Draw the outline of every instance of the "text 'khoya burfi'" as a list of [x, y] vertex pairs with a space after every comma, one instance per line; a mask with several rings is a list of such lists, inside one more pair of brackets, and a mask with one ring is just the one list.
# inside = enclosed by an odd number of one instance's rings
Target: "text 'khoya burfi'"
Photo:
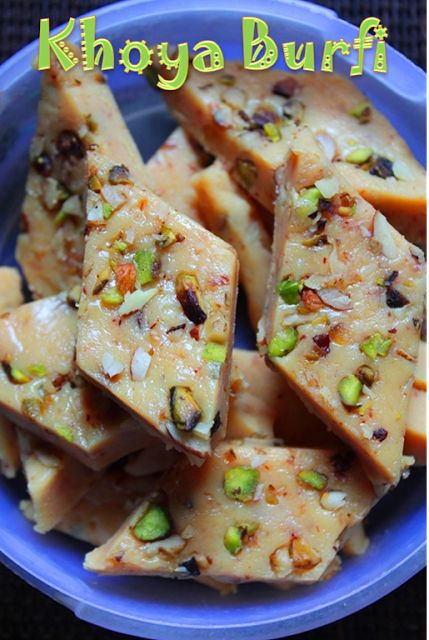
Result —
[[211, 439], [223, 436], [226, 425], [229, 378], [237, 286], [238, 261], [233, 249], [189, 218], [182, 216], [145, 188], [136, 185], [127, 168], [95, 153], [89, 153], [89, 188], [87, 208], [87, 231], [82, 294], [80, 301], [77, 353], [78, 367], [94, 382], [107, 391], [137, 417], [141, 419], [169, 444], [199, 459], [207, 456], [211, 449]]
[[265, 337], [261, 339], [261, 348], [297, 392], [322, 420], [360, 453], [374, 477], [383, 483], [396, 483], [399, 478], [408, 405], [418, 353], [425, 284], [425, 263], [422, 251], [409, 243], [376, 211], [352, 189], [326, 158], [308, 129], [303, 128], [295, 136], [284, 174], [280, 175], [280, 195], [277, 203], [273, 261], [265, 318]]

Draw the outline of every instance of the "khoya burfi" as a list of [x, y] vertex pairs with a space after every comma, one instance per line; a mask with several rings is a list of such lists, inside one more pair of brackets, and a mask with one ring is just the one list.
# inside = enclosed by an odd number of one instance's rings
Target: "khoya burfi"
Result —
[[75, 364], [77, 313], [72, 300], [67, 300], [65, 293], [23, 305], [0, 319], [0, 411], [15, 423], [77, 458], [86, 465], [97, 470], [103, 468], [123, 456], [146, 447], [151, 439], [141, 425], [97, 389], [89, 384], [80, 376]]
[[[4, 416], [0, 415], [0, 474], [8, 478], [14, 478], [21, 466], [16, 431], [14, 425]], [[11, 267], [0, 267], [0, 316], [7, 313], [20, 305], [23, 301], [23, 297], [21, 289], [21, 279], [17, 270]]]
[[420, 328], [422, 320], [425, 282], [425, 263], [422, 251], [409, 243], [343, 179], [333, 163], [329, 162], [308, 128], [301, 128], [295, 136], [284, 171], [279, 174], [280, 193], [276, 208], [272, 269], [268, 291], [265, 317], [261, 327], [260, 348], [309, 407], [338, 435], [360, 454], [374, 481], [384, 486], [396, 483], [399, 479], [408, 406], [418, 354]]
[[[84, 245], [83, 239], [86, 220], [83, 203], [86, 186], [86, 149], [94, 142], [121, 161], [133, 165], [136, 175], [143, 175], [143, 162], [111, 92], [102, 73], [97, 70], [84, 72], [80, 63], [66, 73], [54, 58], [51, 68], [43, 73], [38, 115], [37, 130], [30, 149], [30, 164], [25, 197], [22, 207], [22, 227], [17, 246], [17, 258], [22, 267], [28, 283], [35, 297], [44, 297], [68, 290], [80, 282]], [[70, 43], [69, 48], [75, 51]]]
[[226, 426], [230, 367], [237, 287], [238, 264], [234, 249], [189, 218], [176, 212], [151, 192], [136, 184], [128, 169], [95, 152], [90, 152], [87, 212], [87, 230], [82, 293], [79, 304], [77, 363], [82, 372], [93, 382], [103, 388], [135, 416], [152, 427], [151, 432], [195, 459], [209, 455], [212, 441], [224, 437]]
[[87, 554], [84, 565], [88, 570], [103, 574], [120, 575], [156, 575], [173, 578], [192, 578], [229, 583], [260, 581], [279, 584], [312, 583], [324, 578], [339, 550], [346, 531], [364, 518], [376, 500], [373, 489], [355, 458], [345, 450], [321, 451], [306, 449], [292, 449], [232, 441], [219, 444], [213, 454], [201, 467], [191, 466], [185, 459], [178, 463], [162, 480], [152, 495], [148, 495], [116, 534], [104, 545]]
[[[228, 422], [228, 438], [255, 437], [280, 437], [287, 446], [331, 446], [336, 440], [314, 413], [310, 413], [298, 396], [282, 379], [281, 375], [271, 370], [255, 352], [238, 349], [233, 350], [233, 363], [238, 374], [232, 377], [230, 407]], [[260, 209], [230, 177], [217, 160], [213, 165], [198, 172], [193, 179], [196, 196], [196, 205], [208, 228], [234, 246], [240, 259], [240, 280], [246, 292], [246, 299], [253, 327], [262, 316], [271, 262], [270, 237], [264, 225], [265, 219]], [[414, 456], [418, 464], [426, 464], [426, 407], [425, 342], [420, 343], [417, 369], [408, 412], [404, 451], [405, 455]]]
[[[103, 544], [116, 532], [134, 509], [140, 504], [142, 497], [152, 490], [156, 481], [156, 477], [138, 477], [130, 475], [123, 469], [114, 467], [109, 469], [96, 479], [77, 504], [71, 505], [60, 521], [56, 523], [55, 529], [72, 537], [95, 546]], [[30, 500], [21, 501], [20, 507], [26, 518], [33, 522], [36, 518], [35, 504]]]
[[386, 119], [348, 79], [334, 74], [318, 73], [290, 74], [277, 70], [254, 73], [244, 70], [240, 63], [226, 62], [224, 69], [212, 73], [206, 78], [192, 68], [184, 86], [176, 91], [164, 91], [163, 96], [181, 125], [210, 152], [222, 160], [242, 186], [267, 209], [273, 211], [276, 194], [275, 172], [282, 165], [296, 125], [307, 125], [323, 145], [330, 160], [338, 161], [338, 168], [356, 190], [390, 219], [393, 225], [411, 241], [423, 247], [426, 236], [426, 183], [424, 170], [414, 157], [404, 141]]
[[190, 139], [183, 129], [179, 127], [173, 131], [167, 139], [145, 165], [145, 185], [174, 208], [197, 221], [200, 222], [198, 210], [195, 205], [195, 191], [192, 184], [193, 177], [206, 166], [210, 161], [207, 155], [197, 143]]
[[27, 483], [27, 490], [31, 499], [35, 529], [39, 533], [46, 533], [57, 525], [69, 510], [73, 508], [88, 491], [97, 478], [97, 474], [69, 455], [23, 430], [18, 430], [18, 437], [22, 467]]
[[231, 244], [236, 249], [240, 264], [240, 282], [245, 292], [250, 322], [255, 330], [260, 319], [262, 317], [271, 256], [271, 234], [264, 224], [268, 215], [256, 201], [252, 200], [240, 186], [235, 183], [218, 160], [214, 164], [198, 172], [194, 177], [192, 183], [195, 193], [195, 204], [206, 227], [211, 231]]

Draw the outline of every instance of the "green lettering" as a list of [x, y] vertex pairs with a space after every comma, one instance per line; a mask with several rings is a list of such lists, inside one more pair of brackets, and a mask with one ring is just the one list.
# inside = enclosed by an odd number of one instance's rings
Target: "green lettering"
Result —
[[168, 78], [158, 75], [158, 80], [157, 87], [164, 90], [172, 90], [179, 89], [184, 83], [188, 75], [189, 63], [189, 58], [188, 43], [181, 43], [177, 45], [177, 55], [175, 58], [171, 58], [168, 52], [168, 42], [163, 42], [158, 45], [158, 53], [159, 63], [164, 66], [169, 71], [172, 69], [177, 69], [176, 77]]
[[38, 70], [45, 70], [51, 68], [51, 51], [55, 56], [64, 71], [68, 71], [76, 65], [78, 61], [73, 51], [71, 51], [64, 40], [70, 36], [73, 31], [75, 24], [75, 18], [70, 18], [64, 29], [54, 36], [50, 36], [50, 22], [49, 18], [44, 18], [40, 20], [39, 43]]
[[[138, 41], [131, 41], [127, 40], [126, 44], [119, 52], [121, 56], [119, 63], [124, 66], [124, 70], [126, 73], [133, 72], [138, 73], [140, 76], [151, 63], [152, 52], [149, 48], [144, 40]], [[131, 61], [131, 54], [133, 51], [137, 53], [137, 60]]]
[[376, 28], [381, 21], [375, 17], [368, 17], [362, 21], [359, 30], [359, 37], [354, 40], [353, 47], [354, 49], [358, 50], [358, 63], [352, 66], [350, 72], [350, 76], [362, 75], [363, 73], [364, 57], [365, 49], [371, 49], [373, 45], [374, 37], [367, 35], [370, 29]]
[[347, 43], [342, 39], [339, 41], [331, 41], [329, 40], [325, 42], [322, 60], [321, 71], [328, 72], [333, 72], [333, 58], [335, 53], [339, 50], [342, 55], [349, 55], [351, 45]]
[[294, 42], [283, 43], [283, 49], [286, 65], [292, 70], [302, 69], [306, 71], [315, 71], [314, 58], [314, 42], [306, 42], [304, 48], [304, 44], [300, 44], [296, 53], [296, 43]]
[[[81, 42], [83, 69], [86, 71], [94, 70], [94, 66], [100, 66], [101, 70], [108, 70], [114, 68], [114, 53], [112, 45], [108, 39], [104, 38], [100, 38], [96, 39], [96, 16], [92, 16], [80, 19], [81, 37]], [[96, 47], [99, 50], [96, 52]]]
[[197, 43], [192, 50], [197, 51], [201, 50], [194, 58], [192, 62], [194, 68], [198, 71], [207, 73], [225, 68], [224, 67], [224, 56], [221, 47], [216, 42], [207, 40]]
[[269, 29], [267, 24], [264, 20], [253, 17], [243, 17], [242, 22], [243, 52], [243, 65], [245, 69], [256, 70], [260, 70], [267, 69], [274, 65], [278, 57], [278, 49], [276, 43], [268, 34]]

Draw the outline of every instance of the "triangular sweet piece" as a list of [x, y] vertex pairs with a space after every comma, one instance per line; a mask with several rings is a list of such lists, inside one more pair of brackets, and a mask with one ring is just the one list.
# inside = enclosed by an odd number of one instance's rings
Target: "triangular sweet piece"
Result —
[[85, 568], [102, 574], [125, 575], [159, 575], [164, 577], [209, 579], [229, 583], [260, 581], [279, 584], [312, 583], [321, 579], [336, 556], [346, 530], [363, 519], [375, 502], [373, 489], [358, 463], [345, 450], [323, 451], [274, 447], [233, 441], [221, 443], [202, 467], [191, 466], [184, 460], [174, 467], [161, 482], [156, 492], [147, 497], [109, 542], [86, 555]]
[[27, 488], [33, 507], [35, 530], [39, 533], [46, 533], [55, 527], [69, 510], [73, 508], [88, 491], [90, 486], [97, 479], [97, 474], [83, 465], [74, 458], [34, 436], [22, 430], [18, 430], [18, 440], [23, 471], [27, 481]]
[[394, 225], [411, 241], [423, 246], [426, 238], [426, 185], [424, 169], [415, 159], [407, 145], [397, 132], [350, 80], [332, 73], [311, 73], [291, 74], [278, 70], [266, 70], [262, 73], [246, 71], [240, 63], [226, 61], [224, 69], [211, 73], [208, 83], [197, 70], [191, 69], [185, 85], [177, 91], [164, 91], [163, 96], [179, 123], [209, 151], [221, 159], [243, 187], [268, 210], [273, 210], [276, 195], [275, 172], [283, 163], [295, 126], [301, 124], [309, 126], [325, 147], [330, 159], [338, 161], [338, 167], [356, 190], [386, 214]]
[[[51, 68], [43, 73], [41, 95], [39, 105], [37, 131], [30, 148], [30, 167], [26, 187], [26, 195], [22, 208], [22, 230], [18, 239], [17, 258], [22, 267], [31, 290], [38, 297], [48, 296], [71, 288], [80, 282], [84, 245], [83, 238], [86, 221], [83, 201], [86, 185], [86, 148], [95, 143], [119, 160], [133, 166], [136, 175], [143, 175], [143, 162], [103, 74], [98, 69], [91, 72], [83, 70], [80, 63], [66, 73], [53, 57]], [[73, 45], [68, 47], [78, 55]]]
[[194, 176], [207, 165], [208, 161], [206, 154], [195, 142], [191, 140], [181, 128], [176, 128], [145, 165], [145, 185], [161, 198], [177, 210], [200, 223], [200, 218], [195, 203], [195, 192], [191, 181]]
[[255, 330], [262, 315], [269, 272], [271, 249], [271, 236], [264, 223], [269, 215], [235, 183], [219, 161], [209, 167], [198, 172], [194, 177], [192, 183], [195, 193], [195, 203], [206, 228], [222, 238], [236, 249], [240, 264], [240, 282], [245, 292], [250, 322]]
[[374, 479], [386, 484], [396, 483], [400, 476], [404, 435], [409, 399], [418, 353], [420, 327], [422, 319], [425, 283], [425, 263], [422, 251], [410, 244], [346, 182], [315, 141], [309, 129], [302, 128], [294, 139], [284, 172], [279, 177], [280, 193], [277, 205], [271, 278], [268, 290], [265, 323], [265, 336], [261, 341], [262, 350], [300, 396], [321, 419], [362, 456]]
[[152, 440], [138, 423], [80, 376], [75, 366], [77, 312], [71, 300], [67, 301], [65, 293], [23, 305], [0, 319], [0, 410], [15, 423], [72, 455], [85, 464], [95, 469], [100, 469], [129, 453], [143, 448]]
[[127, 169], [94, 152], [89, 152], [88, 230], [86, 240], [82, 294], [79, 304], [77, 363], [82, 372], [138, 418], [152, 427], [151, 432], [160, 436], [168, 443], [194, 457], [203, 458], [210, 454], [212, 437], [216, 441], [223, 436], [226, 424], [231, 352], [234, 328], [238, 264], [234, 249], [190, 219], [178, 213], [147, 189], [138, 186]]

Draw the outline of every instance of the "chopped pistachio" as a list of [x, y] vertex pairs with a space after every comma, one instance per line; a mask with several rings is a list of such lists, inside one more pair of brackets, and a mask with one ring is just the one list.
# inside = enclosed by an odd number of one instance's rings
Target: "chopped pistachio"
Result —
[[162, 539], [168, 536], [171, 530], [171, 523], [169, 515], [166, 509], [160, 505], [152, 504], [134, 526], [132, 531], [136, 538], [144, 542], [151, 542]]
[[203, 324], [206, 320], [207, 316], [202, 306], [202, 297], [197, 277], [191, 274], [181, 273], [177, 276], [176, 283], [176, 294], [178, 299], [187, 318], [197, 325]]
[[104, 307], [116, 307], [122, 304], [124, 297], [116, 288], [112, 288], [104, 293], [101, 297], [101, 301]]
[[263, 130], [265, 135], [271, 142], [275, 143], [280, 141], [282, 137], [281, 132], [281, 130], [278, 125], [275, 124], [271, 122], [268, 122], [263, 125]]
[[249, 189], [251, 188], [256, 180], [258, 171], [256, 166], [251, 160], [245, 159], [237, 159], [235, 167], [237, 176], [240, 182], [244, 188]]
[[303, 288], [303, 286], [300, 282], [290, 279], [284, 279], [279, 283], [278, 288], [278, 292], [281, 297], [285, 303], [293, 305], [299, 303], [300, 299], [299, 295]]
[[125, 253], [129, 245], [128, 244], [128, 243], [122, 240], [116, 240], [113, 244], [113, 248], [122, 254]]
[[369, 147], [358, 147], [350, 152], [345, 158], [345, 161], [349, 163], [361, 165], [365, 163], [370, 159], [373, 154], [373, 149]]
[[111, 204], [107, 202], [103, 202], [102, 207], [103, 213], [103, 217], [106, 221], [107, 220], [111, 217], [113, 210], [113, 208]]
[[339, 383], [338, 387], [338, 391], [341, 399], [344, 405], [353, 407], [358, 405], [361, 392], [362, 392], [362, 383], [357, 376], [352, 374], [342, 378]]
[[208, 342], [204, 350], [202, 355], [205, 360], [213, 362], [221, 363], [225, 362], [226, 357], [227, 353], [227, 346], [214, 342]]
[[54, 220], [54, 225], [57, 226], [61, 226], [66, 219], [70, 214], [65, 211], [62, 209], [55, 215]]
[[154, 277], [154, 269], [156, 261], [156, 256], [155, 251], [151, 250], [141, 250], [136, 253], [134, 257], [134, 261], [137, 267], [137, 281], [140, 285], [144, 285], [152, 281]]
[[288, 354], [295, 348], [298, 341], [298, 334], [296, 329], [292, 327], [287, 327], [284, 331], [278, 332], [270, 342], [268, 346], [268, 353], [269, 357], [282, 357]]
[[178, 241], [179, 239], [178, 235], [171, 229], [167, 227], [163, 226], [161, 230], [161, 240], [160, 244], [162, 248], [166, 248]]
[[383, 338], [380, 333], [376, 333], [368, 339], [360, 344], [360, 350], [366, 355], [374, 361], [378, 356], [385, 357], [389, 351], [393, 341], [389, 338]]
[[356, 373], [357, 376], [362, 383], [362, 384], [368, 386], [366, 387], [371, 387], [375, 380], [376, 374], [374, 370], [370, 366], [366, 365], [361, 365], [358, 369]]
[[234, 468], [227, 470], [224, 475], [224, 482], [223, 486], [225, 495], [230, 499], [242, 502], [247, 502], [253, 500], [260, 476], [259, 471], [256, 469], [245, 467], [234, 467]]
[[353, 107], [349, 110], [349, 114], [354, 117], [362, 124], [369, 122], [371, 118], [372, 113], [371, 104], [369, 101], [363, 101]]
[[354, 215], [355, 215], [357, 207], [356, 203], [355, 203], [350, 206], [339, 205], [336, 211], [341, 217], [350, 217]]
[[185, 386], [175, 386], [170, 389], [170, 410], [172, 419], [175, 425], [180, 429], [186, 431], [192, 431], [200, 421], [202, 413], [200, 408], [193, 396], [190, 388]]
[[255, 533], [259, 525], [256, 523], [251, 524], [243, 523], [235, 526], [229, 526], [226, 531], [224, 537], [224, 547], [233, 555], [237, 555], [246, 543], [247, 538]]
[[224, 537], [224, 545], [227, 550], [233, 555], [237, 555], [242, 548], [241, 530], [236, 526], [229, 526], [226, 531]]
[[303, 483], [317, 490], [323, 490], [326, 486], [328, 480], [327, 476], [314, 470], [301, 470], [298, 475], [298, 479]]
[[316, 212], [317, 212], [321, 195], [319, 190], [315, 186], [307, 189], [302, 190], [298, 196], [295, 201], [295, 210], [298, 216], [305, 218]]
[[110, 267], [107, 267], [101, 272], [97, 275], [96, 282], [93, 292], [93, 295], [97, 295], [102, 291], [109, 281], [110, 279], [111, 271]]
[[25, 384], [30, 382], [31, 378], [24, 373], [23, 371], [16, 367], [9, 364], [9, 362], [3, 361], [2, 363], [2, 367], [10, 382], [16, 384]]
[[67, 441], [71, 443], [74, 442], [74, 435], [73, 431], [70, 427], [61, 425], [55, 427], [55, 430], [58, 435]]
[[35, 377], [43, 377], [47, 375], [47, 370], [45, 366], [41, 364], [33, 364], [28, 367], [28, 370], [29, 374]]

